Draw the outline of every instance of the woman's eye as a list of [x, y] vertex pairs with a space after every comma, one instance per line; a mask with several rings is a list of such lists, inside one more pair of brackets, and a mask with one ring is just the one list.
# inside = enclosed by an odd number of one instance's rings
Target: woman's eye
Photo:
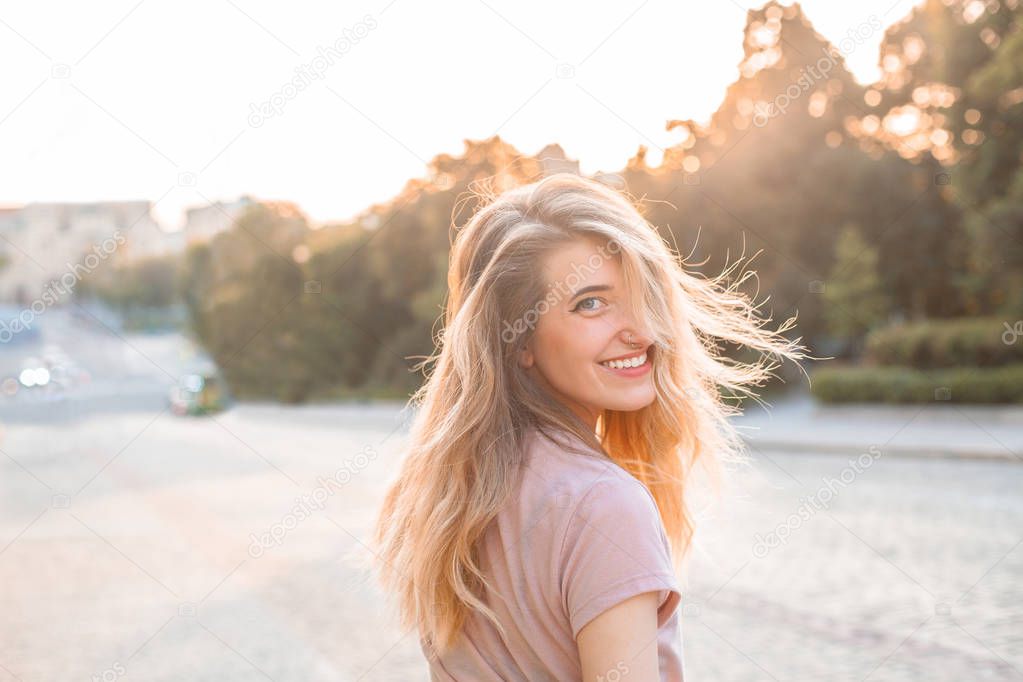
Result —
[[584, 299], [583, 299], [573, 308], [573, 312], [577, 311], [582, 310], [589, 312], [599, 309], [592, 306], [588, 306], [584, 305], [588, 302], [593, 301], [603, 301], [598, 297], [589, 297]]

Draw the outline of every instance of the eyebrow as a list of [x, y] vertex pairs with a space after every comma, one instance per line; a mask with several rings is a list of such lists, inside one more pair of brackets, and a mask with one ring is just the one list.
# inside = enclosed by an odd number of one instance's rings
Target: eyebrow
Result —
[[593, 291], [601, 291], [612, 290], [613, 286], [605, 284], [598, 284], [584, 287], [573, 293], [569, 300], [570, 301], [585, 293]]

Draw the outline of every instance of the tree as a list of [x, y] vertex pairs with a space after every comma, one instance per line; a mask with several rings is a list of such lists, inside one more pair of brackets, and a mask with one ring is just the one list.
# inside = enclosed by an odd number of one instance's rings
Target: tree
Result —
[[858, 346], [866, 332], [884, 322], [890, 309], [890, 304], [878, 272], [879, 258], [877, 249], [867, 243], [856, 225], [849, 222], [841, 229], [835, 251], [835, 263], [825, 286], [824, 294], [825, 310], [829, 328], [832, 333]]
[[908, 156], [936, 161], [935, 176], [941, 180], [943, 193], [963, 214], [968, 242], [964, 266], [953, 278], [968, 314], [1002, 313], [1009, 315], [1023, 313], [1023, 76], [1023, 31], [1019, 30], [1023, 6], [1016, 1], [928, 0], [887, 33], [880, 52], [885, 76], [874, 92], [881, 124], [875, 127], [871, 138]]

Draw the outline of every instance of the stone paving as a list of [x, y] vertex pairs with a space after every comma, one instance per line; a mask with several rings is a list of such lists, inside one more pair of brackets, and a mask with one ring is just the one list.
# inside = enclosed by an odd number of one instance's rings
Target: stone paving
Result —
[[[184, 419], [143, 411], [91, 415], [55, 426], [44, 421], [7, 423], [0, 449], [0, 572], [0, 680], [428, 680], [415, 635], [403, 636], [386, 610], [366, 565], [370, 521], [384, 485], [393, 473], [405, 435], [397, 409], [365, 407], [285, 407], [245, 405], [212, 419]], [[682, 619], [688, 678], [696, 680], [1018, 680], [1023, 669], [1023, 467], [1009, 462], [905, 459], [877, 451], [861, 459], [813, 454], [756, 453], [752, 468], [739, 470], [717, 504], [703, 508]], [[297, 501], [312, 498], [319, 487], [324, 507], [298, 519]], [[278, 541], [261, 543], [259, 537], [276, 529]]]
[[[696, 679], [733, 680], [1010, 680], [1023, 679], [1023, 588], [1019, 585], [1023, 569], [1023, 471], [1016, 465], [987, 462], [889, 458], [882, 453], [857, 475], [848, 457], [757, 453], [756, 467], [739, 477], [717, 518], [707, 519], [701, 529], [705, 552], [694, 560], [683, 634], [689, 669]], [[785, 538], [770, 544], [766, 538]]]

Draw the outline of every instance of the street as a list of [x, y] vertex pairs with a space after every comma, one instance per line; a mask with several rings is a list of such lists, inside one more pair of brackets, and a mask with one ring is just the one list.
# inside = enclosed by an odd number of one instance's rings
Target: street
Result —
[[[428, 680], [416, 635], [399, 631], [374, 581], [366, 547], [376, 506], [400, 459], [410, 415], [398, 404], [288, 406], [244, 403], [213, 417], [177, 417], [166, 408], [166, 390], [190, 353], [178, 335], [118, 335], [55, 310], [42, 317], [43, 344], [57, 344], [94, 378], [59, 400], [24, 392], [0, 398], [0, 610], [0, 680]], [[1023, 680], [1023, 468], [1018, 461], [911, 458], [876, 449], [855, 457], [809, 452], [752, 451], [752, 467], [738, 469], [719, 503], [702, 494], [696, 502], [699, 528], [682, 609], [687, 680]], [[0, 372], [10, 376], [31, 348], [0, 348]]]

